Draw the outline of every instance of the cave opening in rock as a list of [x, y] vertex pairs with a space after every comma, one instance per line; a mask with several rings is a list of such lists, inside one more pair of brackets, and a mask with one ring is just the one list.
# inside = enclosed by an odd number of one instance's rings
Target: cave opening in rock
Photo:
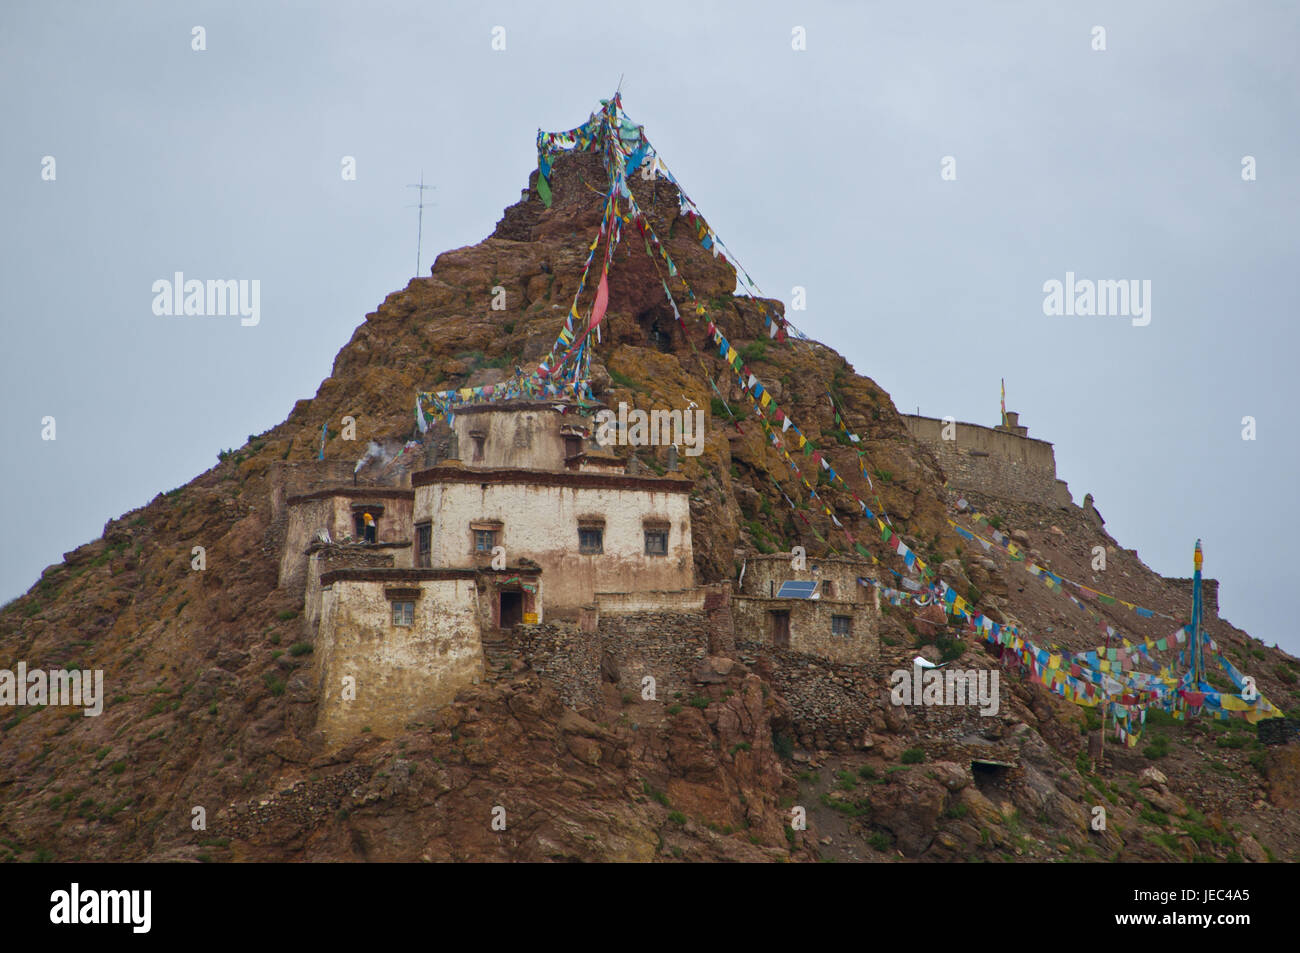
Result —
[[636, 320], [642, 331], [645, 346], [654, 348], [663, 353], [671, 353], [676, 350], [681, 333], [671, 312], [667, 307], [655, 307], [638, 314]]
[[972, 776], [976, 786], [982, 793], [1002, 785], [1008, 778], [1010, 770], [1013, 766], [1005, 762], [982, 759], [978, 760], [972, 759], [970, 763]]

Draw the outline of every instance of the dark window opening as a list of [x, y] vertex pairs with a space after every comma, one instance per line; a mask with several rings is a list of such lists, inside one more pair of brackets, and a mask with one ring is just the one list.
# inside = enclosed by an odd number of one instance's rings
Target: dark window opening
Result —
[[409, 627], [413, 626], [414, 610], [414, 601], [394, 601], [392, 604], [392, 622], [393, 626]]
[[831, 624], [831, 634], [835, 636], [850, 637], [852, 633], [852, 617], [845, 615], [832, 615]]
[[579, 551], [584, 554], [603, 554], [603, 530], [599, 528], [579, 528]]
[[833, 598], [833, 586], [831, 580], [823, 580], [821, 584], [821, 593], [824, 598]]
[[566, 459], [582, 454], [582, 438], [575, 435], [565, 435], [564, 439]]
[[645, 554], [650, 555], [667, 555], [668, 549], [668, 530], [645, 530]]
[[416, 525], [416, 568], [426, 568], [431, 566], [431, 553], [432, 527], [430, 523], [424, 523]]
[[474, 547], [476, 552], [486, 552], [490, 553], [497, 544], [497, 531], [490, 529], [474, 529]]
[[480, 462], [484, 461], [485, 443], [486, 438], [484, 434], [475, 433], [470, 435], [473, 447], [471, 462]]

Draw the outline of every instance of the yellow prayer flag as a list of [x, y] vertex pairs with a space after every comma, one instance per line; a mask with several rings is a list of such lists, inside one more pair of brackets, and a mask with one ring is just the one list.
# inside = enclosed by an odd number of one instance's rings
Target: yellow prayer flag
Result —
[[1221, 706], [1224, 710], [1235, 711], [1245, 711], [1252, 710], [1256, 707], [1254, 702], [1246, 702], [1241, 698], [1233, 695], [1225, 694], [1221, 694], [1220, 699]]

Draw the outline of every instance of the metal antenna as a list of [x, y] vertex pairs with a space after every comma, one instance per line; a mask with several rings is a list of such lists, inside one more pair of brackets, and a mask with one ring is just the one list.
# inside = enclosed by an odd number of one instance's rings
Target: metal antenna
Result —
[[[422, 218], [423, 208], [427, 206], [424, 200], [424, 193], [437, 187], [430, 185], [426, 186], [423, 182], [423, 175], [422, 170], [419, 184], [410, 184], [405, 187], [418, 189], [419, 202], [414, 205], [409, 205], [405, 207], [415, 207], [419, 208], [418, 219], [417, 244], [417, 264], [416, 277], [420, 277], [420, 271], [422, 236]], [[426, 203], [431, 206], [437, 203]]]

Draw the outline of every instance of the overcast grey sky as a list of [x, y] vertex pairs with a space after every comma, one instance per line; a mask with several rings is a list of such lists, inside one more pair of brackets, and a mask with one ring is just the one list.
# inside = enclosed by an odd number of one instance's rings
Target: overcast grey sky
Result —
[[[1077, 502], [1090, 490], [1114, 535], [1163, 575], [1190, 575], [1193, 540], [1205, 539], [1207, 575], [1220, 578], [1222, 613], [1257, 636], [1300, 652], [1294, 619], [1297, 460], [1295, 330], [1299, 7], [1293, 3], [549, 3], [81, 3], [8, 1], [0, 7], [0, 279], [7, 542], [0, 552], [0, 600], [20, 594], [65, 551], [98, 536], [105, 521], [189, 480], [313, 393], [363, 316], [415, 274], [414, 183], [422, 172], [437, 189], [425, 218], [423, 272], [437, 252], [482, 240], [536, 165], [535, 132], [580, 124], [623, 76], [624, 105], [766, 294], [789, 302], [793, 286], [806, 287], [808, 308], [789, 317], [885, 387], [901, 410], [996, 424], [1000, 377], [1031, 435], [1050, 440]], [[188, 277], [260, 280], [260, 323], [246, 328], [237, 317], [156, 317], [151, 285], [180, 271]], [[1150, 280], [1152, 318], [1045, 316], [1043, 284], [1077, 278]], [[1242, 417], [1257, 419], [1257, 440], [1242, 440]], [[43, 417], [56, 418], [56, 441], [41, 440]], [[356, 157], [356, 181], [342, 179], [342, 157]], [[955, 158], [956, 180], [940, 178], [943, 156]], [[1243, 181], [1242, 157], [1254, 156], [1257, 179]], [[505, 50], [492, 50], [493, 27], [505, 27]], [[204, 27], [206, 50], [192, 50], [194, 26]], [[806, 50], [792, 50], [793, 28], [804, 27]]]

